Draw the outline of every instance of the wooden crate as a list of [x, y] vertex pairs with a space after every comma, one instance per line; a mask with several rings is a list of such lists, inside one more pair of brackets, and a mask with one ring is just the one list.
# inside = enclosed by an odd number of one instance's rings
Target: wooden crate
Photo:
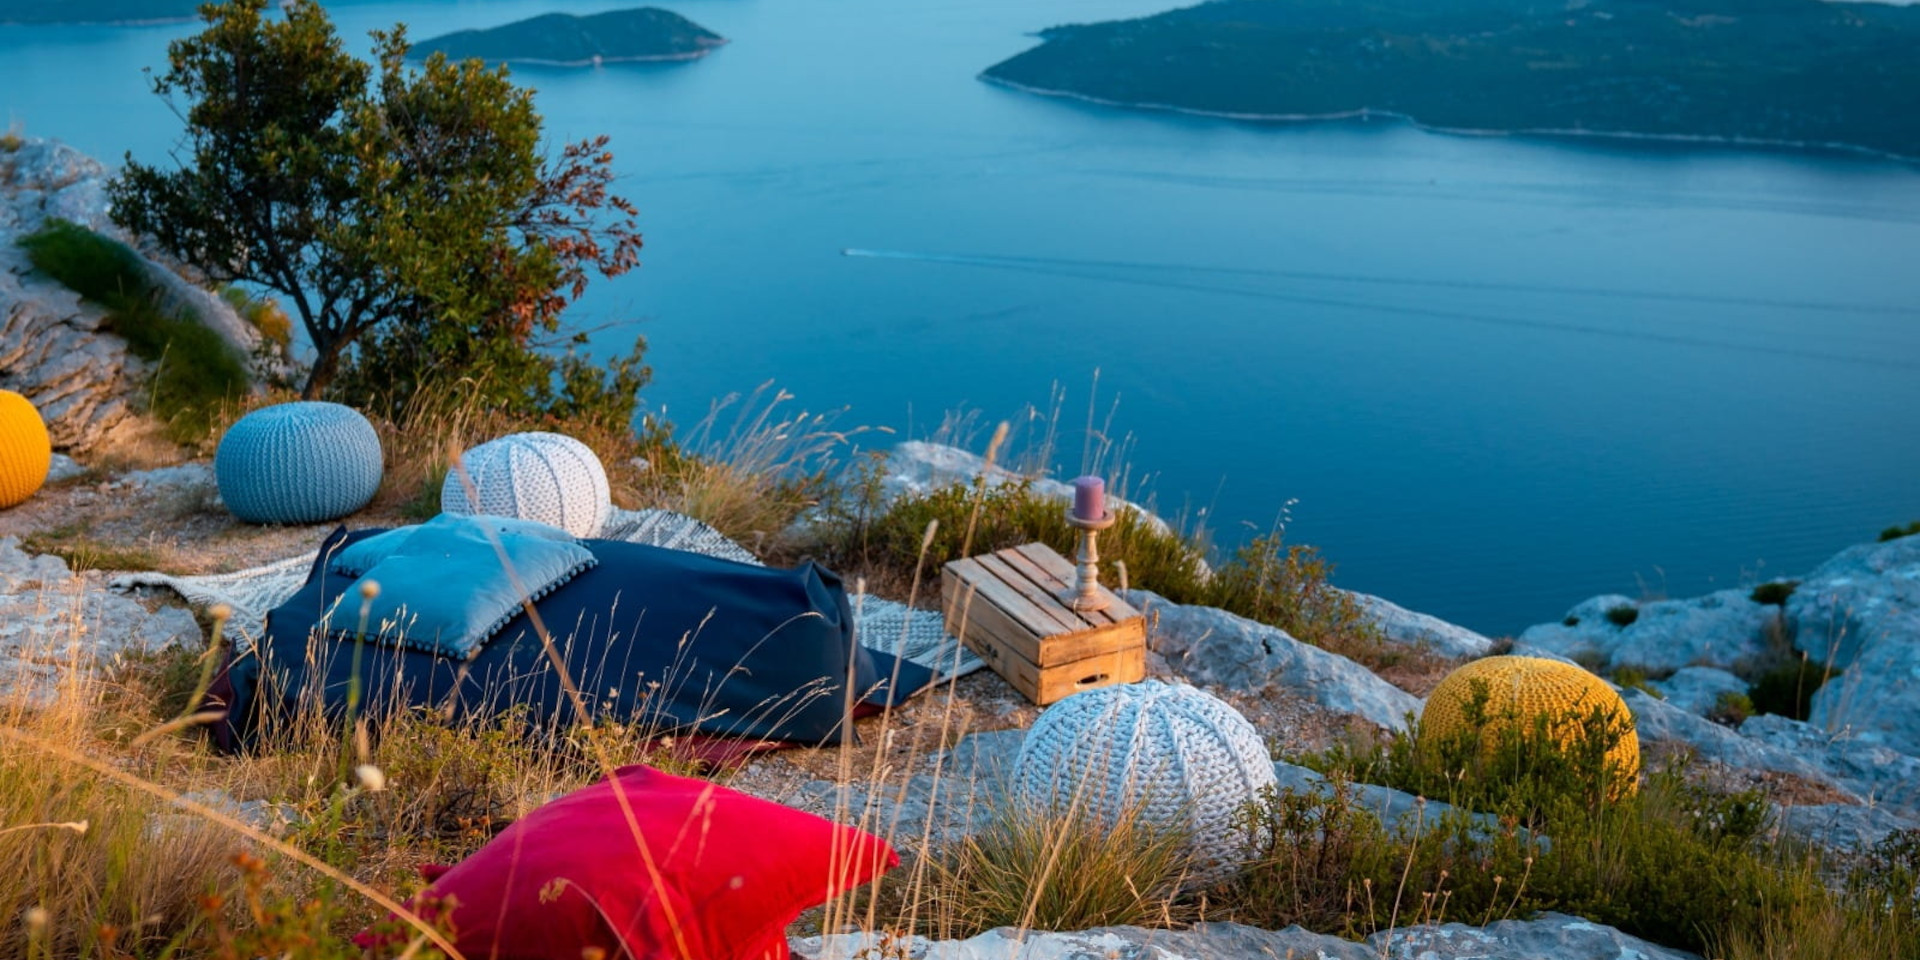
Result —
[[1142, 614], [1103, 586], [1100, 591], [1110, 602], [1102, 612], [1077, 613], [1058, 597], [1073, 581], [1073, 565], [1044, 544], [1035, 543], [950, 562], [942, 571], [942, 600], [946, 628], [1031, 701], [1043, 707], [1080, 690], [1139, 681], [1145, 678], [1145, 623]]

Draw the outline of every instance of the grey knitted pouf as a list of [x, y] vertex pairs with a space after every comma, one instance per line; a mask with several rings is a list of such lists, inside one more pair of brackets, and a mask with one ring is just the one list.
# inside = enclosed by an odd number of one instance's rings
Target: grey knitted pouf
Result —
[[1076, 693], [1048, 708], [1029, 731], [1011, 772], [1010, 796], [1014, 803], [1057, 811], [1081, 811], [1111, 823], [1124, 811], [1133, 812], [1146, 824], [1181, 830], [1188, 835], [1196, 884], [1226, 878], [1251, 851], [1249, 831], [1235, 821], [1243, 807], [1276, 782], [1272, 759], [1252, 725], [1228, 704], [1189, 685], [1148, 681]]
[[343, 517], [364, 507], [378, 490], [383, 472], [383, 458], [378, 434], [365, 417], [347, 406], [324, 402], [293, 402], [262, 408], [244, 416], [225, 433], [216, 449], [214, 471], [221, 498], [234, 516], [246, 522], [289, 524], [322, 522]]
[[527, 432], [508, 435], [471, 448], [460, 458], [475, 491], [472, 498], [458, 471], [450, 471], [442, 487], [441, 508], [445, 513], [505, 516], [537, 521], [563, 529], [577, 537], [596, 537], [612, 510], [608, 480], [600, 460], [584, 443], [563, 435], [544, 432]]

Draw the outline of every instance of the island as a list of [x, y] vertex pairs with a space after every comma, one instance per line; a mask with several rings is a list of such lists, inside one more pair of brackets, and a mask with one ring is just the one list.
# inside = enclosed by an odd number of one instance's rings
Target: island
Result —
[[195, 18], [201, 0], [42, 0], [0, 0], [0, 24], [55, 24], [120, 23], [127, 24], [177, 22]]
[[1173, 110], [1258, 121], [1285, 121], [1384, 116], [1450, 132], [1590, 135], [1856, 150], [1907, 159], [1920, 158], [1920, 6], [1796, 0], [1328, 0], [1222, 0], [1138, 19], [1057, 27], [1041, 32], [1042, 44], [985, 70], [982, 79], [1027, 91], [1131, 107]]
[[578, 66], [623, 62], [694, 60], [725, 43], [726, 39], [673, 12], [652, 6], [583, 16], [558, 13], [542, 15], [489, 29], [458, 31], [422, 41], [413, 47], [410, 56], [421, 58], [440, 52], [453, 59], [479, 58], [491, 62]]

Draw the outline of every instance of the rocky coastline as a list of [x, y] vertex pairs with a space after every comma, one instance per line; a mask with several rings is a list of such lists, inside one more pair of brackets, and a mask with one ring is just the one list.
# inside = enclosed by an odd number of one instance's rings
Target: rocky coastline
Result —
[[[1768, 794], [1775, 830], [1839, 852], [1857, 852], [1900, 830], [1920, 829], [1920, 534], [1851, 546], [1798, 578], [1684, 599], [1590, 598], [1574, 604], [1562, 620], [1531, 627], [1516, 638], [1494, 639], [1370, 595], [1350, 594], [1386, 643], [1445, 667], [1504, 651], [1575, 661], [1620, 688], [1650, 755], [1688, 758], [1711, 781]], [[102, 165], [55, 141], [31, 141], [0, 157], [0, 387], [25, 394], [44, 411], [60, 454], [59, 476], [33, 501], [0, 513], [0, 697], [51, 703], [64, 664], [207, 642], [196, 617], [169, 593], [109, 590], [110, 570], [82, 570], [26, 546], [86, 516], [95, 534], [135, 544], [169, 538], [183, 573], [218, 573], [299, 555], [321, 528], [245, 528], [224, 515], [205, 456], [155, 454], [137, 394], [145, 369], [105, 326], [100, 310], [34, 272], [13, 241], [55, 216], [109, 232]], [[1178, 604], [1143, 589], [1126, 598], [1149, 615], [1149, 676], [1193, 683], [1236, 705], [1278, 748], [1322, 750], [1352, 732], [1402, 730], [1422, 706], [1421, 686], [1300, 641], [1284, 630], [1214, 608]], [[1323, 956], [1642, 958], [1672, 960], [1688, 956], [1579, 918], [1550, 914], [1471, 926], [1455, 923], [1411, 927], [1356, 942], [1304, 932], [1207, 923], [1174, 932], [1126, 927], [1055, 933], [997, 931], [965, 940], [896, 942], [884, 956], [983, 958]], [[970, 830], [977, 809], [937, 790], [941, 764], [966, 771], [977, 787], [991, 791], [1037, 711], [984, 672], [958, 686], [975, 731], [936, 754], [914, 757], [903, 788], [883, 794], [832, 778], [827, 758], [774, 755], [755, 761], [733, 782], [737, 788], [828, 815], [874, 806], [916, 834]], [[1019, 479], [965, 450], [911, 440], [888, 451], [879, 487], [889, 501], [977, 475], [997, 483]], [[1829, 679], [1812, 693], [1806, 721], [1770, 712], [1728, 717], [1725, 704], [1756, 692], [1755, 674], [1773, 663], [1818, 662]], [[174, 265], [149, 257], [187, 308], [240, 346], [253, 347], [247, 324]], [[1431, 810], [1430, 802], [1387, 787], [1361, 784], [1361, 803], [1385, 824]], [[874, 955], [871, 933], [794, 938], [795, 953], [818, 958]], [[1312, 787], [1319, 773], [1277, 760], [1280, 782]], [[1036, 492], [1065, 499], [1071, 489], [1043, 477]], [[352, 521], [364, 525], [405, 522], [397, 515], [371, 514]], [[41, 641], [50, 635], [72, 640], [52, 652]]]

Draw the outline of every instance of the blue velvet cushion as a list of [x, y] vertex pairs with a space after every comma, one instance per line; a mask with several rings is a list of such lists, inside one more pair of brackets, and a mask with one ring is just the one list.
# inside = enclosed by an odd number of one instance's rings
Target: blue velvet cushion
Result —
[[224, 434], [217, 449], [214, 464], [217, 484], [223, 501], [236, 518], [253, 523], [294, 524], [319, 522], [343, 517], [364, 508], [378, 490], [383, 470], [383, 458], [378, 434], [364, 416], [344, 405], [321, 402], [295, 402], [262, 408], [244, 416]]
[[[562, 532], [551, 530], [488, 530], [499, 525], [444, 514], [403, 534], [404, 538], [349, 557], [355, 566], [368, 559], [355, 585], [342, 594], [328, 629], [338, 639], [360, 634], [364, 604], [366, 637], [460, 659], [469, 658], [523, 609], [523, 601], [538, 600], [597, 562], [593, 554]], [[376, 582], [379, 592], [370, 602], [361, 599], [360, 583]]]

